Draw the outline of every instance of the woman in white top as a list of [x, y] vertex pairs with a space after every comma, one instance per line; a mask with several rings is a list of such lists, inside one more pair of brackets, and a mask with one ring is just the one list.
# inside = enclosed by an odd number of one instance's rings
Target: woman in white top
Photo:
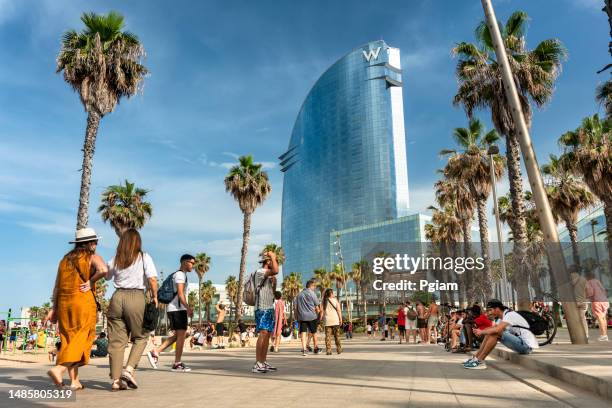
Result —
[[328, 288], [324, 293], [322, 310], [321, 315], [321, 319], [324, 323], [325, 327], [325, 334], [326, 354], [331, 356], [332, 352], [331, 340], [333, 335], [336, 346], [337, 353], [341, 355], [342, 349], [340, 338], [340, 328], [342, 325], [342, 316], [341, 309], [332, 289]]
[[[119, 241], [116, 254], [108, 263], [108, 269], [107, 280], [113, 280], [115, 291], [111, 299], [108, 311], [108, 322], [109, 354], [112, 383], [112, 390], [115, 391], [138, 387], [135, 377], [135, 369], [146, 346], [148, 333], [143, 333], [143, 319], [145, 307], [145, 294], [146, 280], [149, 284], [152, 300], [157, 307], [157, 272], [151, 257], [142, 251], [140, 234], [134, 229], [130, 229], [123, 233]], [[123, 368], [124, 351], [129, 341], [133, 343], [125, 369]]]

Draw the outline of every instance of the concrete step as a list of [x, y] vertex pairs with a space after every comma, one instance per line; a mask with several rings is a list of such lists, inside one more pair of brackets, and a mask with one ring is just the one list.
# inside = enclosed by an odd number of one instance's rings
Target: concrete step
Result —
[[[539, 372], [577, 387], [584, 390], [591, 392], [605, 399], [612, 401], [612, 382], [609, 377], [600, 378], [588, 372], [588, 366], [577, 364], [575, 360], [561, 357], [554, 359], [554, 361], [545, 361], [539, 358], [537, 352], [531, 355], [521, 355], [501, 346], [499, 346], [494, 349], [492, 354], [498, 358], [520, 365], [522, 367]], [[612, 355], [601, 356], [608, 359], [612, 357]]]

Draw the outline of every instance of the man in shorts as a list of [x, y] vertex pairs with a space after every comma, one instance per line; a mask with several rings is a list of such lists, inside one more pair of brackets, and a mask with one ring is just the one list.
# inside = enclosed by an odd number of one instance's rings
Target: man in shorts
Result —
[[520, 354], [529, 354], [535, 349], [539, 347], [537, 340], [533, 333], [529, 329], [529, 324], [520, 314], [506, 307], [498, 299], [492, 299], [487, 304], [487, 313], [495, 319], [500, 319], [499, 324], [483, 329], [474, 329], [473, 331], [476, 336], [485, 336], [478, 351], [472, 358], [464, 362], [464, 367], [468, 369], [487, 369], [485, 359], [496, 346], [499, 339], [503, 345]]
[[275, 276], [278, 274], [279, 270], [275, 252], [269, 251], [261, 261], [262, 267], [255, 272], [255, 277], [254, 281], [256, 290], [255, 311], [256, 330], [259, 334], [257, 339], [256, 348], [256, 361], [252, 369], [252, 373], [265, 373], [278, 370], [267, 362], [267, 355], [271, 334], [274, 330], [275, 324], [274, 296]]
[[436, 302], [436, 298], [432, 295], [432, 300], [429, 306], [427, 326], [427, 330], [428, 338], [430, 335], [430, 342], [434, 344], [438, 343], [437, 342], [438, 334], [437, 328], [439, 320], [439, 311], [438, 306]]
[[319, 349], [317, 339], [317, 334], [318, 318], [320, 311], [320, 302], [314, 290], [316, 286], [316, 280], [312, 279], [306, 283], [306, 287], [299, 293], [294, 302], [295, 317], [299, 324], [299, 330], [302, 348], [302, 355], [306, 357], [307, 347], [307, 336], [313, 340], [314, 351], [315, 355], [319, 353]]
[[215, 306], [217, 313], [216, 331], [217, 333], [217, 348], [221, 349], [225, 349], [224, 339], [225, 341], [224, 334], [225, 329], [224, 322], [225, 317], [226, 311], [225, 305], [221, 303], [217, 303]]
[[148, 359], [153, 368], [157, 370], [157, 364], [159, 357], [159, 353], [176, 342], [175, 361], [171, 369], [174, 372], [188, 372], [192, 370], [181, 362], [188, 324], [188, 318], [194, 314], [187, 301], [187, 273], [191, 272], [195, 264], [195, 257], [189, 254], [181, 255], [180, 262], [180, 269], [173, 274], [173, 284], [176, 295], [167, 306], [167, 313], [170, 329], [174, 331], [173, 335], [169, 337], [157, 348], [152, 349], [147, 354]]

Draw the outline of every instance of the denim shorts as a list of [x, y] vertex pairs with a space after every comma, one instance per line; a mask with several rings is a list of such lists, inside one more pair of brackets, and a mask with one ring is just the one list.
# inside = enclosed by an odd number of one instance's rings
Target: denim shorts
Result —
[[258, 332], [264, 330], [269, 332], [273, 332], [275, 327], [275, 311], [272, 307], [271, 309], [261, 310], [255, 310], [256, 330]]
[[500, 338], [500, 342], [507, 347], [516, 352], [520, 354], [528, 354], [532, 352], [532, 348], [526, 345], [523, 340], [519, 337], [511, 333], [507, 330], [505, 330]]

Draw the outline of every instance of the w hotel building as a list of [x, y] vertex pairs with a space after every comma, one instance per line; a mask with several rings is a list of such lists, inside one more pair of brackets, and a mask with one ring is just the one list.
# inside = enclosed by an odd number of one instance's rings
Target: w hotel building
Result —
[[409, 216], [409, 201], [406, 142], [404, 124], [401, 63], [399, 49], [390, 47], [383, 41], [373, 41], [348, 53], [325, 71], [309, 92], [298, 114], [287, 150], [280, 158], [281, 170], [284, 174], [282, 220], [282, 244], [286, 253], [286, 262], [283, 267], [283, 273], [300, 272], [305, 279], [317, 268], [331, 269], [339, 260], [338, 241], [341, 246], [345, 269], [349, 270], [352, 263], [360, 260], [362, 244], [380, 242], [421, 242], [427, 217], [417, 214]]

